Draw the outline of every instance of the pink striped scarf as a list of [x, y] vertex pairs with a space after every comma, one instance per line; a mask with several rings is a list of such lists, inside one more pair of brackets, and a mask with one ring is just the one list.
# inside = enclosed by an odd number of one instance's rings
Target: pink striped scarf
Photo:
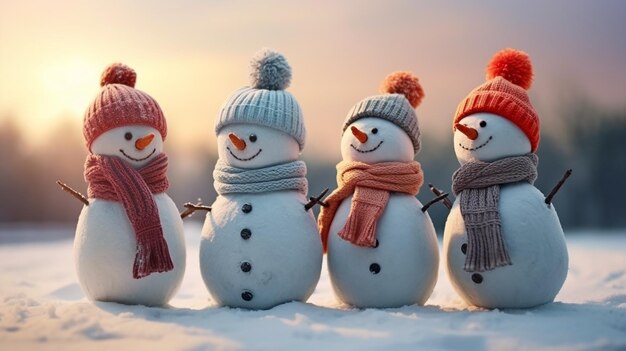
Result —
[[141, 169], [135, 170], [125, 161], [115, 156], [89, 155], [86, 160], [84, 176], [88, 184], [88, 197], [121, 202], [134, 230], [137, 242], [136, 253], [133, 269], [133, 278], [139, 279], [156, 272], [166, 272], [173, 269], [173, 264], [169, 252], [167, 243], [164, 238], [157, 206], [152, 194], [165, 192], [169, 185], [166, 173], [168, 165], [168, 160], [166, 155], [162, 153]]

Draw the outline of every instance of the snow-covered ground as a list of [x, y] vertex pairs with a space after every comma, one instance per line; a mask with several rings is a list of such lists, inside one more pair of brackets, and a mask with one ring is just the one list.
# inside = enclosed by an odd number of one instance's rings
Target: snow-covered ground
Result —
[[[29, 240], [15, 240], [16, 234], [0, 229], [0, 350], [139, 350], [316, 350], [430, 350], [447, 349], [470, 350], [507, 350], [516, 349], [539, 350], [626, 350], [626, 232], [597, 234], [587, 233], [570, 234], [567, 238], [570, 255], [569, 276], [555, 303], [528, 310], [483, 310], [466, 306], [453, 291], [442, 268], [433, 294], [425, 307], [412, 306], [383, 310], [372, 309], [362, 310], [351, 309], [336, 303], [325, 268], [317, 289], [308, 303], [288, 303], [266, 311], [251, 311], [215, 307], [203, 285], [198, 265], [199, 225], [190, 221], [187, 225], [188, 241], [188, 265], [182, 287], [169, 308], [152, 308], [105, 303], [93, 303], [86, 300], [75, 278], [69, 229], [36, 232], [25, 230], [18, 233]], [[44, 236], [54, 240], [31, 241]]]

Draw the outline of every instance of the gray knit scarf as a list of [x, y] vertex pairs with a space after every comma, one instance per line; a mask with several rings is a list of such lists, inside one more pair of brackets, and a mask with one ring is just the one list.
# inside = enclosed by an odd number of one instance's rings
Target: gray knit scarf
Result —
[[214, 186], [218, 194], [222, 195], [232, 193], [257, 193], [288, 190], [294, 190], [306, 195], [308, 191], [308, 183], [305, 177], [307, 172], [306, 164], [302, 161], [295, 161], [257, 169], [246, 169], [230, 166], [218, 159], [213, 175], [214, 179]]
[[468, 272], [480, 272], [494, 269], [501, 266], [512, 265], [511, 261], [501, 234], [501, 222], [498, 208], [500, 192], [500, 185], [522, 181], [527, 181], [532, 184], [537, 177], [537, 167], [538, 159], [536, 155], [531, 153], [521, 156], [510, 157], [492, 162], [470, 162], [464, 165], [453, 174], [453, 191], [458, 197], [460, 193], [460, 208], [468, 238], [464, 270]]

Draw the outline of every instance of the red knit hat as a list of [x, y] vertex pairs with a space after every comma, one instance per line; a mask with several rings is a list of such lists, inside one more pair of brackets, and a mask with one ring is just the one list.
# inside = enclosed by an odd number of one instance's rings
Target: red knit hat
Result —
[[473, 90], [458, 106], [453, 123], [453, 127], [463, 118], [469, 115], [482, 112], [494, 113], [509, 120], [518, 126], [528, 138], [531, 144], [531, 151], [535, 152], [539, 144], [540, 137], [539, 133], [540, 129], [539, 116], [531, 104], [527, 92], [532, 83], [532, 64], [527, 53], [513, 49], [504, 49], [494, 55], [487, 67], [487, 81]]
[[136, 80], [136, 73], [132, 68], [120, 63], [114, 63], [106, 68], [101, 77], [100, 84], [102, 88], [85, 113], [83, 133], [89, 150], [91, 150], [91, 145], [96, 138], [103, 133], [114, 128], [126, 125], [145, 125], [157, 129], [165, 140], [167, 132], [167, 125], [162, 111], [157, 102], [146, 93], [134, 88]]

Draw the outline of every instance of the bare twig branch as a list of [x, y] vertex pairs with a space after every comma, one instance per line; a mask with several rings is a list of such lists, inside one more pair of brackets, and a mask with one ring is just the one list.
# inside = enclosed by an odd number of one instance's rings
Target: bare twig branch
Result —
[[63, 190], [67, 192], [80, 201], [86, 206], [89, 206], [89, 202], [87, 198], [82, 194], [59, 180], [55, 181]]
[[[443, 192], [432, 184], [429, 184], [429, 187], [432, 192], [437, 196], [442, 196], [440, 195], [445, 194]], [[443, 204], [450, 210], [451, 209], [453, 204], [452, 203], [446, 196], [443, 200]]]
[[447, 196], [450, 194], [444, 193], [443, 193], [431, 200], [422, 207], [421, 210], [422, 212], [426, 212], [430, 206], [434, 205], [433, 204], [445, 199], [447, 199]]
[[210, 206], [206, 206], [199, 202], [195, 204], [188, 202], [183, 205], [186, 209], [182, 212], [180, 214], [181, 218], [183, 219], [190, 216], [198, 210], [211, 212], [211, 208]]
[[317, 203], [318, 204], [323, 207], [327, 207], [329, 205], [321, 200], [329, 190], [330, 189], [326, 188], [316, 197], [310, 197], [309, 199], [310, 201], [306, 204], [304, 206], [305, 211], [307, 211], [314, 207]]
[[545, 198], [545, 203], [549, 206], [551, 203], [554, 197], [563, 185], [568, 178], [570, 177], [572, 173], [572, 169], [568, 169], [556, 185]]

